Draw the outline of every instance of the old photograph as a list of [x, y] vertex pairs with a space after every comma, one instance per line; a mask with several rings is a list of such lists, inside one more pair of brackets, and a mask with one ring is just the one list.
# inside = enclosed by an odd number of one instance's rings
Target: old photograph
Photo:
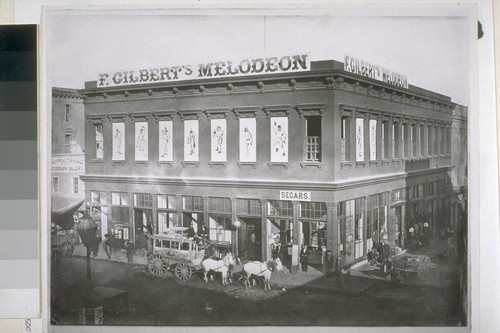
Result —
[[306, 10], [270, 8], [258, 10], [239, 9], [206, 11], [145, 9], [101, 10], [45, 10], [42, 22], [45, 60], [49, 164], [50, 229], [49, 250], [50, 325], [54, 328], [75, 325], [172, 327], [178, 326], [362, 326], [465, 327], [469, 325], [468, 200], [468, 125], [471, 109], [472, 46], [476, 27], [466, 11], [418, 9], [372, 10], [360, 6], [345, 10], [326, 6]]

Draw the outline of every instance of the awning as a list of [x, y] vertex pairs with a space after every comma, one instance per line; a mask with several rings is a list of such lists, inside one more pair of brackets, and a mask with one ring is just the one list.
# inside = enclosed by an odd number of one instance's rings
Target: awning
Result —
[[84, 199], [79, 198], [60, 196], [62, 197], [54, 197], [53, 195], [51, 203], [51, 210], [52, 214], [63, 215], [69, 213], [73, 214], [83, 203]]

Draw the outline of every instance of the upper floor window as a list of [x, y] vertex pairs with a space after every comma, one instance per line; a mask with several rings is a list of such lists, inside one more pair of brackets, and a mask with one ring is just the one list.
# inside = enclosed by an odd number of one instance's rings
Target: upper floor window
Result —
[[321, 162], [321, 116], [307, 116], [306, 119], [306, 160], [313, 162]]
[[377, 159], [377, 129], [378, 123], [376, 119], [370, 119], [369, 122], [369, 145], [370, 160], [372, 161]]
[[70, 115], [71, 105], [67, 104], [65, 106], [65, 120], [66, 122], [70, 121]]
[[388, 157], [388, 123], [387, 121], [383, 121], [382, 123], [381, 136], [381, 155], [382, 159], [387, 159]]
[[342, 116], [341, 119], [341, 155], [342, 161], [346, 161], [350, 160], [350, 139], [349, 141], [350, 135], [350, 117], [346, 116]]
[[103, 151], [104, 153], [103, 146], [103, 125], [101, 124], [96, 124], [95, 127], [95, 133], [96, 153], [96, 159], [103, 159]]
[[425, 152], [425, 128], [424, 126], [420, 126], [419, 129], [419, 133], [420, 151], [420, 156], [424, 156], [426, 155]]
[[393, 158], [398, 158], [399, 156], [399, 146], [400, 128], [397, 122], [394, 122], [392, 125], [392, 154]]
[[59, 177], [52, 177], [52, 193], [54, 194], [58, 194], [59, 192]]
[[364, 119], [362, 118], [356, 118], [356, 137], [355, 135], [356, 141], [356, 161], [363, 161], [365, 160], [364, 147]]
[[72, 177], [72, 193], [74, 194], [78, 194], [79, 192], [79, 177]]

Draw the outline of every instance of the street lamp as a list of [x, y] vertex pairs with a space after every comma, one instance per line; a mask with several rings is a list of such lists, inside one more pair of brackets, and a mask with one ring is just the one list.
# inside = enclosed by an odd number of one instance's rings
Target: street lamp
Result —
[[237, 257], [239, 256], [238, 241], [238, 230], [241, 225], [241, 222], [239, 220], [235, 220], [233, 223], [233, 227], [234, 226], [236, 230], [235, 247], [236, 251], [235, 256]]
[[91, 281], [90, 258], [90, 254], [95, 242], [97, 226], [94, 220], [89, 213], [87, 206], [86, 209], [83, 213], [83, 216], [79, 220], [77, 228], [80, 237], [83, 243], [87, 250], [87, 280]]

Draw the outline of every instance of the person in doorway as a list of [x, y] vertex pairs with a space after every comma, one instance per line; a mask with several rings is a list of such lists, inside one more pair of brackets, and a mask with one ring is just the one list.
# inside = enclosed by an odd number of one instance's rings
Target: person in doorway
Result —
[[301, 269], [303, 272], [307, 272], [308, 268], [308, 264], [310, 251], [308, 247], [309, 246], [303, 245], [301, 250], [300, 253], [300, 257]]
[[134, 245], [134, 243], [130, 240], [126, 240], [125, 245], [126, 250], [127, 254], [127, 260], [128, 264], [129, 264], [133, 263]]
[[105, 237], [103, 242], [103, 246], [106, 254], [107, 255], [109, 260], [111, 259], [112, 252], [112, 248], [111, 239], [109, 234], [105, 234], [104, 237]]

